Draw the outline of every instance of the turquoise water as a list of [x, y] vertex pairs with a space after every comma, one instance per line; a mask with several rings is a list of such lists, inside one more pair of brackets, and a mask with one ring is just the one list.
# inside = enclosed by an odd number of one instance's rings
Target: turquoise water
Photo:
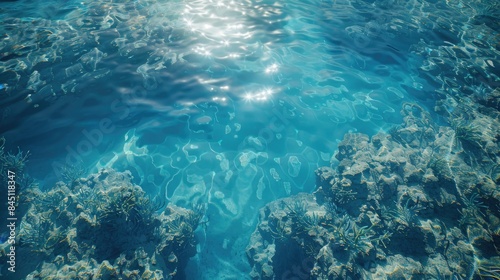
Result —
[[[500, 52], [499, 26], [500, 6], [494, 1], [361, 1], [225, 1], [165, 1], [155, 0], [118, 1], [12, 1], [0, 3], [0, 88], [1, 134], [6, 140], [6, 149], [31, 151], [25, 171], [33, 177], [41, 190], [48, 191], [59, 181], [64, 181], [67, 167], [82, 168], [82, 178], [107, 167], [120, 172], [130, 171], [134, 183], [150, 196], [158, 195], [170, 204], [188, 208], [195, 204], [205, 205], [203, 224], [195, 232], [196, 252], [185, 265], [186, 279], [248, 279], [251, 267], [245, 250], [259, 221], [259, 210], [268, 203], [300, 193], [313, 193], [318, 186], [315, 170], [324, 166], [336, 167], [340, 162], [335, 156], [340, 141], [349, 133], [388, 133], [403, 122], [401, 111], [405, 103], [418, 104], [435, 124], [454, 129], [460, 112], [485, 112], [480, 105], [498, 115], [499, 56]], [[497, 117], [488, 122], [488, 149], [482, 163], [470, 164], [479, 171], [499, 164]], [[463, 119], [468, 122], [479, 115], [471, 114]], [[28, 274], [38, 267], [24, 267]], [[498, 201], [482, 197], [493, 205]]]

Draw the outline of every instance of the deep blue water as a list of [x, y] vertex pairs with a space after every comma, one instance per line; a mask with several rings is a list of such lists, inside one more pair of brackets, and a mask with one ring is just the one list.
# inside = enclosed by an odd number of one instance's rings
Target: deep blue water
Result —
[[372, 135], [401, 123], [400, 110], [404, 102], [414, 102], [428, 110], [436, 122], [446, 124], [446, 117], [435, 112], [436, 101], [446, 96], [457, 100], [462, 96], [475, 96], [499, 86], [499, 5], [493, 1], [361, 1], [252, 1], [167, 1], [155, 0], [119, 1], [16, 1], [0, 3], [0, 131], [10, 149], [18, 147], [31, 152], [27, 171], [47, 190], [59, 179], [64, 165], [80, 165], [92, 173], [103, 167], [131, 171], [137, 183], [149, 194], [164, 193], [169, 202], [185, 207], [195, 203], [207, 203], [209, 226], [198, 231], [198, 253], [188, 265], [188, 279], [245, 279], [250, 270], [244, 250], [257, 222], [257, 210], [273, 200], [302, 192], [314, 192], [316, 181], [314, 172], [318, 167], [330, 165], [338, 144], [347, 132], [360, 132]]

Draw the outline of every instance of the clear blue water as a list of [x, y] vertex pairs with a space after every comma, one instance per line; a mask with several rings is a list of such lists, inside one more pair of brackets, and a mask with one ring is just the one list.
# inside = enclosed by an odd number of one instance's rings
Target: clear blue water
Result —
[[437, 123], [447, 124], [446, 115], [435, 113], [436, 101], [447, 97], [455, 99], [486, 94], [499, 85], [499, 5], [494, 1], [364, 1], [360, 0], [346, 1], [225, 1], [177, 1], [147, 0], [125, 1], [22, 1], [0, 2], [0, 132], [8, 141], [8, 145], [31, 151], [27, 172], [37, 179], [43, 189], [49, 189], [60, 179], [63, 166], [83, 166], [91, 173], [104, 167], [131, 171], [137, 184], [150, 194], [163, 193], [172, 204], [188, 207], [194, 203], [207, 203], [208, 226], [197, 231], [198, 252], [188, 265], [188, 279], [246, 279], [250, 269], [245, 251], [249, 237], [258, 222], [258, 210], [269, 202], [301, 192], [313, 193], [316, 185], [315, 169], [335, 163], [334, 153], [346, 132], [361, 132], [372, 136], [402, 122], [400, 111], [404, 102], [414, 102], [427, 109]]

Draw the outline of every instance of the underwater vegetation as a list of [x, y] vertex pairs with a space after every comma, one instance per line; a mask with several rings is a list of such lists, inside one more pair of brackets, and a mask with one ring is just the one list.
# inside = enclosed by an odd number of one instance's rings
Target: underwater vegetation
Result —
[[[270, 279], [292, 277], [298, 272], [293, 267], [300, 267], [300, 274], [310, 279], [383, 278], [412, 279], [416, 274], [428, 279], [498, 279], [498, 258], [500, 243], [500, 194], [494, 180], [499, 166], [492, 163], [493, 152], [487, 158], [490, 164], [479, 170], [475, 169], [476, 163], [463, 156], [465, 147], [455, 150], [449, 148], [456, 137], [455, 128], [434, 126], [429, 132], [427, 115], [407, 112], [419, 107], [408, 106], [402, 110], [404, 122], [388, 133], [381, 132], [371, 137], [358, 133], [346, 134], [334, 157], [339, 163], [335, 166], [325, 166], [316, 170], [317, 188], [313, 194], [300, 194], [272, 202], [260, 210], [260, 221], [246, 249], [252, 268], [250, 275], [253, 279]], [[22, 216], [17, 242], [24, 267], [31, 268], [16, 275], [23, 279], [50, 279], [55, 275], [60, 279], [173, 279], [182, 277], [188, 259], [196, 254], [195, 232], [205, 212], [204, 205], [196, 205], [189, 209], [168, 205], [160, 196], [150, 197], [139, 187], [133, 184], [131, 173], [105, 169], [82, 179], [85, 170], [77, 166], [64, 171], [64, 181], [47, 191], [42, 191], [34, 183], [23, 187], [18, 213]], [[2, 160], [7, 166], [23, 171], [29, 153], [5, 153], [2, 143]], [[6, 255], [5, 243], [0, 249], [0, 261], [5, 261]]]
[[[491, 172], [476, 172], [463, 157], [463, 147], [454, 151], [450, 146], [456, 138], [456, 128], [437, 126], [431, 122], [427, 115], [419, 113], [421, 107], [404, 104], [402, 112], [405, 121], [386, 133], [380, 133], [371, 137], [356, 133], [346, 134], [335, 156], [339, 163], [334, 167], [322, 167], [317, 170], [317, 190], [312, 194], [301, 194], [270, 203], [261, 210], [259, 224], [247, 248], [247, 254], [252, 265], [252, 279], [272, 279], [292, 276], [301, 279], [412, 279], [419, 277], [426, 279], [498, 279], [498, 266], [492, 258], [498, 255], [500, 220], [500, 209], [489, 205], [500, 205], [498, 190], [489, 178]], [[300, 273], [293, 270], [300, 266]]]
[[392, 234], [386, 231], [379, 235], [373, 230], [374, 224], [370, 226], [360, 226], [347, 215], [343, 215], [339, 220], [339, 224], [334, 231], [338, 244], [346, 250], [350, 252], [352, 258], [360, 254], [366, 255], [376, 246], [380, 244], [384, 247], [386, 247], [385, 243], [390, 241], [390, 238]]
[[496, 280], [500, 279], [500, 257], [495, 257], [490, 260], [477, 260], [477, 276], [481, 279], [491, 279]]
[[[183, 274], [183, 269], [188, 259], [196, 253], [194, 233], [206, 209], [200, 204], [191, 210], [169, 205], [163, 199], [148, 197], [140, 187], [133, 184], [130, 172], [117, 172], [111, 169], [103, 169], [97, 173], [84, 178], [77, 179], [69, 186], [61, 182], [49, 191], [44, 192], [34, 187], [25, 190], [21, 204], [30, 205], [23, 216], [17, 239], [19, 259], [24, 259], [25, 270], [16, 274], [21, 279], [27, 278], [32, 279], [172, 279]], [[6, 258], [4, 248], [0, 252], [0, 260]]]
[[24, 152], [18, 146], [17, 152], [7, 151], [5, 147], [6, 141], [5, 137], [0, 137], [0, 179], [4, 182], [8, 181], [6, 177], [8, 173], [7, 171], [9, 170], [17, 174], [17, 177], [22, 177], [20, 182], [25, 184], [19, 185], [24, 187], [29, 185], [31, 181], [28, 175], [23, 173], [26, 164], [30, 155], [30, 151]]
[[[317, 168], [315, 193], [300, 194], [269, 203], [258, 212], [260, 219], [247, 248], [252, 279], [500, 279], [500, 169], [499, 4], [478, 1], [230, 1], [231, 11], [226, 18], [221, 1], [86, 1], [66, 19], [11, 18], [8, 13], [2, 14], [0, 93], [6, 105], [22, 100], [19, 111], [2, 107], [2, 124], [11, 120], [7, 133], [16, 134], [18, 127], [32, 128], [17, 115], [40, 111], [72, 96], [80, 117], [97, 110], [92, 106], [143, 91], [140, 100], [125, 100], [126, 114], [113, 114], [118, 136], [127, 128], [125, 158], [146, 165], [144, 181], [169, 182], [170, 198], [188, 201], [194, 197], [181, 190], [185, 179], [197, 188], [197, 195], [213, 197], [212, 205], [221, 212], [215, 232], [237, 228], [240, 242], [247, 237], [242, 229], [255, 225], [255, 212], [267, 201], [311, 189], [309, 170]], [[196, 254], [195, 232], [205, 211], [203, 204], [187, 209], [167, 204], [163, 197], [145, 195], [146, 187], [133, 185], [130, 173], [105, 169], [91, 175], [81, 166], [64, 166], [61, 173], [63, 182], [44, 192], [23, 172], [30, 153], [15, 149], [7, 151], [3, 137], [0, 141], [0, 177], [10, 168], [19, 174], [18, 232], [20, 279], [182, 279], [187, 260]], [[207, 236], [196, 264], [216, 271], [222, 262], [233, 269], [242, 244], [231, 235], [221, 244]], [[258, 128], [274, 116], [266, 109], [283, 109], [283, 131], [272, 130], [271, 141], [264, 141]], [[268, 96], [241, 97], [248, 84], [276, 85]], [[123, 143], [114, 139], [98, 147], [106, 167], [111, 147]], [[400, 122], [393, 110], [402, 104], [402, 122], [385, 132], [386, 126]], [[205, 261], [226, 249], [218, 263]], [[0, 245], [0, 261], [5, 262], [5, 246]], [[150, 158], [155, 169], [146, 168]], [[336, 149], [330, 165], [325, 163]], [[23, 139], [38, 139], [28, 133]], [[145, 152], [138, 157], [134, 147]], [[0, 274], [6, 275], [5, 267], [0, 266]], [[92, 125], [86, 119], [78, 124]], [[419, 103], [402, 103], [411, 99]]]
[[461, 144], [466, 146], [466, 148], [473, 147], [483, 149], [483, 145], [482, 143], [483, 139], [481, 131], [479, 127], [473, 123], [467, 120], [462, 117], [452, 120], [452, 124], [451, 124], [455, 131], [455, 142], [457, 146]]
[[22, 172], [28, 159], [30, 152], [25, 152], [21, 151], [19, 147], [17, 153], [13, 153], [9, 151], [5, 151], [5, 144], [6, 140], [3, 136], [0, 139], [0, 163], [1, 163], [0, 167], [3, 175], [5, 173], [4, 170], [10, 170], [18, 173]]
[[492, 181], [500, 185], [500, 164], [497, 164], [493, 165], [488, 173]]
[[477, 217], [485, 217], [485, 214], [480, 210], [484, 210], [488, 207], [484, 205], [482, 201], [479, 200], [479, 194], [474, 192], [470, 197], [464, 196], [463, 201], [464, 206], [462, 210], [459, 210], [461, 217], [459, 221], [460, 225], [473, 224], [477, 222]]
[[418, 212], [423, 209], [418, 205], [418, 201], [414, 203], [411, 199], [407, 199], [405, 203], [400, 202], [396, 204], [396, 208], [389, 211], [389, 215], [396, 221], [406, 227], [412, 226], [416, 223], [418, 223]]
[[62, 168], [61, 173], [61, 177], [65, 183], [69, 184], [67, 185], [72, 185], [76, 180], [85, 176], [87, 172], [87, 170], [81, 165], [83, 164], [78, 164], [76, 165], [64, 165]]

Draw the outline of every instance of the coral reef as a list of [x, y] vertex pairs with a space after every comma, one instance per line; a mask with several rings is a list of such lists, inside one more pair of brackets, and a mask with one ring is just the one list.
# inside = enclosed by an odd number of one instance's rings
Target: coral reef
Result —
[[[404, 104], [401, 112], [405, 122], [386, 133], [379, 133], [371, 137], [357, 133], [346, 134], [335, 155], [335, 167], [322, 167], [317, 170], [317, 189], [314, 194], [301, 194], [270, 203], [260, 211], [260, 221], [247, 249], [247, 254], [252, 266], [252, 279], [353, 279], [470, 279], [474, 277], [498, 277], [494, 258], [499, 255], [500, 199], [497, 181], [498, 171], [498, 137], [483, 137], [488, 131], [478, 129], [479, 124], [463, 121], [459, 124], [448, 127], [435, 125], [424, 109], [414, 104]], [[480, 149], [483, 155], [466, 151], [468, 149]]]
[[[182, 275], [187, 260], [196, 253], [195, 246], [194, 232], [204, 212], [204, 207], [196, 207], [190, 210], [171, 205], [165, 206], [165, 201], [158, 198], [152, 199], [138, 186], [132, 184], [132, 175], [128, 172], [119, 172], [109, 169], [104, 169], [85, 178], [75, 179], [70, 186], [61, 182], [49, 191], [44, 192], [35, 187], [26, 189], [21, 197], [20, 205], [26, 205], [16, 242], [18, 249], [18, 259], [24, 262], [18, 266], [24, 268], [13, 274], [20, 279], [172, 279]], [[6, 257], [4, 248], [0, 252], [0, 260], [4, 261]]]

